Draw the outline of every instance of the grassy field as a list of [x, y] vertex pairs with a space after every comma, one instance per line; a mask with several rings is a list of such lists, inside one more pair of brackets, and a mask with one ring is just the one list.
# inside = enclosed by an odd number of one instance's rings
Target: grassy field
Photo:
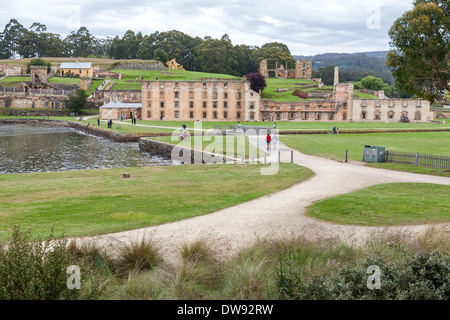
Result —
[[205, 73], [188, 71], [172, 70], [167, 69], [163, 71], [155, 70], [139, 70], [117, 69], [113, 69], [111, 72], [122, 73], [124, 79], [118, 80], [112, 80], [115, 84], [112, 89], [115, 90], [141, 90], [141, 81], [137, 78], [142, 76], [144, 81], [149, 80], [163, 80], [174, 80], [187, 81], [198, 80], [202, 78], [207, 78], [228, 79], [241, 80], [242, 78], [224, 74]]
[[[261, 165], [224, 165], [199, 165], [135, 168], [23, 174], [0, 174], [0, 239], [4, 239], [14, 225], [32, 228], [35, 233], [48, 232], [52, 226], [57, 234], [64, 232], [66, 236], [75, 236], [90, 235], [127, 230], [175, 221], [209, 213], [247, 201], [286, 188], [311, 176], [312, 172], [308, 169], [289, 164], [281, 164], [277, 175], [260, 175]], [[122, 179], [123, 172], [131, 173], [131, 179]]]
[[233, 157], [240, 159], [242, 158], [243, 150], [246, 159], [250, 159], [254, 156], [255, 158], [264, 156], [265, 148], [263, 144], [260, 149], [248, 143], [248, 137], [243, 135], [238, 136], [191, 136], [189, 140], [181, 141], [173, 137], [166, 136], [166, 137], [153, 137], [148, 139], [164, 142], [177, 145], [178, 146], [187, 148], [205, 150], [205, 151]]
[[[448, 142], [450, 138], [450, 132], [409, 132], [407, 133], [386, 133], [323, 135], [289, 135], [281, 136], [280, 140], [287, 145], [303, 153], [331, 159], [341, 161], [345, 160], [345, 150], [348, 150], [348, 159], [362, 161], [364, 145], [382, 146], [391, 151], [414, 152], [429, 154], [450, 156], [450, 145]], [[369, 164], [376, 167], [421, 173], [427, 173], [450, 176], [450, 172], [443, 172], [441, 170], [413, 167], [415, 166], [377, 163], [379, 164]]]
[[6, 87], [13, 87], [18, 86], [22, 84], [22, 82], [26, 82], [30, 81], [30, 77], [15, 76], [13, 77], [7, 77], [0, 81], [0, 84]]
[[335, 197], [321, 201], [312, 205], [307, 211], [307, 215], [320, 219], [341, 224], [376, 226], [422, 224], [450, 222], [450, 203], [448, 200], [450, 196], [450, 186], [429, 184], [409, 183], [394, 183], [373, 186], [348, 194]]

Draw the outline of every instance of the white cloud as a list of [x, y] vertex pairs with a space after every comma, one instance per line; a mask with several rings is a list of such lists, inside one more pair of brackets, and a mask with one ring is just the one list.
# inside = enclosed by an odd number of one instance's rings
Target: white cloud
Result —
[[[230, 0], [221, 2], [206, 0], [174, 0], [170, 1], [156, 0], [98, 0], [94, 2], [89, 0], [66, 1], [48, 0], [43, 6], [42, 1], [26, 0], [16, 0], [3, 3], [0, 15], [0, 30], [14, 17], [27, 28], [35, 21], [46, 25], [49, 31], [65, 35], [71, 32], [78, 19], [80, 24], [87, 27], [90, 32], [97, 36], [122, 36], [127, 30], [140, 31], [145, 35], [158, 31], [179, 30], [191, 36], [220, 38], [225, 33], [229, 35], [234, 44], [243, 44], [260, 46], [268, 42], [278, 41], [287, 44], [293, 54], [309, 55], [326, 52], [350, 52], [380, 50], [386, 50], [390, 47], [387, 32], [393, 21], [412, 7], [412, 0], [373, 0], [369, 2], [354, 0], [310, 0], [296, 1], [280, 0], [276, 1], [270, 0], [251, 1], [245, 0]], [[372, 8], [376, 8], [380, 16], [378, 28], [369, 29], [367, 22], [373, 12]]]

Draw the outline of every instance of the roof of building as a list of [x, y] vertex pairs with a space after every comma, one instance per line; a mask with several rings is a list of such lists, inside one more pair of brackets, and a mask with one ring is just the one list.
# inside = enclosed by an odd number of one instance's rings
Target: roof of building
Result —
[[126, 103], [115, 101], [110, 101], [110, 102], [100, 107], [101, 108], [109, 108], [113, 109], [128, 108], [142, 108], [142, 103]]
[[92, 63], [88, 62], [77, 63], [77, 62], [70, 62], [66, 63], [61, 63], [60, 68], [61, 69], [90, 69], [92, 65]]

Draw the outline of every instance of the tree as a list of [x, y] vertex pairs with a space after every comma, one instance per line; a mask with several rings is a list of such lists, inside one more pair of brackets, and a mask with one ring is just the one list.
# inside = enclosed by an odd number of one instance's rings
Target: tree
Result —
[[[312, 74], [313, 78], [321, 78], [321, 81], [326, 85], [334, 85], [334, 72], [335, 66], [333, 65], [328, 65], [325, 67], [321, 68], [318, 70], [313, 70]], [[339, 72], [339, 82], [343, 82], [344, 81], [343, 74], [342, 72]]]
[[250, 82], [251, 89], [254, 91], [259, 92], [261, 91], [262, 92], [266, 86], [267, 85], [264, 77], [261, 73], [257, 72], [253, 73], [252, 73], [245, 75], [245, 77], [246, 81]]
[[368, 76], [361, 79], [361, 83], [363, 87], [363, 88], [371, 90], [377, 90], [375, 91], [382, 90], [384, 87], [383, 79], [372, 76]]
[[232, 75], [238, 75], [236, 69], [238, 65], [234, 48], [229, 39], [225, 34], [221, 40], [208, 38], [195, 49], [195, 62], [202, 72], [227, 74]]
[[398, 87], [402, 90], [433, 102], [440, 97], [444, 90], [450, 90], [449, 84], [450, 78], [450, 5], [448, 0], [415, 0], [413, 9], [405, 13], [395, 21], [389, 32], [391, 49], [387, 56], [387, 65], [393, 68], [392, 72]]
[[73, 112], [77, 116], [80, 111], [86, 107], [87, 100], [87, 96], [85, 90], [81, 89], [79, 89], [74, 92], [68, 95], [68, 99], [65, 100], [66, 105], [72, 113]]
[[47, 72], [50, 73], [51, 69], [51, 63], [40, 58], [35, 58], [29, 61], [27, 65], [27, 73], [29, 74], [31, 73], [30, 66], [35, 65], [43, 66], [47, 66]]
[[277, 42], [265, 43], [261, 48], [256, 49], [255, 55], [258, 65], [263, 59], [267, 59], [269, 69], [274, 69], [276, 65], [280, 66], [280, 64], [283, 64], [285, 68], [295, 68], [295, 62], [293, 57], [289, 49], [285, 44]]
[[158, 48], [154, 50], [154, 54], [153, 59], [160, 61], [165, 65], [166, 63], [169, 59], [169, 55], [163, 50], [159, 48]]
[[80, 27], [76, 32], [72, 31], [65, 39], [64, 41], [66, 48], [68, 54], [73, 57], [86, 57], [93, 52], [92, 47], [93, 47], [95, 38], [88, 30], [86, 27]]

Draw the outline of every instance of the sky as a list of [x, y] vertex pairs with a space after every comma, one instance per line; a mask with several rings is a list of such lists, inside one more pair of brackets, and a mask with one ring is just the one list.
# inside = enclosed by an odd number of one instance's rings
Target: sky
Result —
[[75, 1], [69, 0], [16, 0], [2, 2], [0, 14], [0, 32], [13, 17], [28, 29], [34, 21], [47, 25], [47, 31], [59, 34], [64, 37], [84, 25], [95, 36], [101, 38], [123, 36], [128, 29], [137, 32], [141, 31], [143, 35], [172, 30], [177, 30], [194, 37], [198, 36], [202, 38], [206, 36], [219, 39], [226, 33], [234, 45], [242, 44], [260, 47], [267, 42], [280, 42], [286, 44], [293, 55], [312, 55], [331, 52], [346, 53], [390, 50], [388, 31], [396, 19], [413, 7], [412, 0], [373, 0], [369, 1], [351, 0], [252, 0], [229, 0], [225, 1], [205, 0], [79, 0]]

